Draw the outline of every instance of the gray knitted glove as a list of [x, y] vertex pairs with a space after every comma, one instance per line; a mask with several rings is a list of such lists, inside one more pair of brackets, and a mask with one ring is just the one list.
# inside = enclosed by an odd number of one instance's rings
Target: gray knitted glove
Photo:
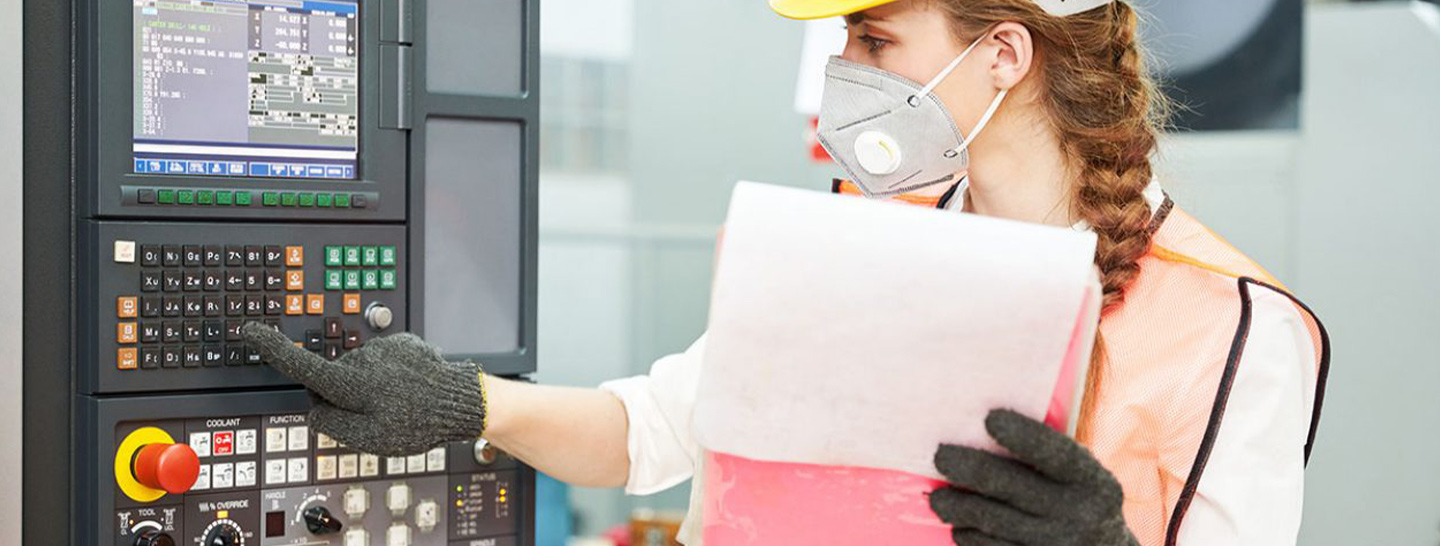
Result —
[[940, 518], [954, 527], [953, 538], [958, 545], [972, 546], [1139, 546], [1127, 528], [1122, 513], [1122, 489], [1114, 477], [1080, 444], [1045, 425], [1009, 410], [993, 410], [986, 418], [987, 431], [1020, 462], [977, 449], [947, 445], [941, 446], [935, 457], [936, 468], [954, 485], [932, 492], [930, 506]]
[[436, 349], [413, 334], [405, 333], [375, 339], [332, 362], [299, 347], [272, 327], [252, 321], [241, 328], [246, 343], [260, 354], [268, 364], [309, 389], [315, 403], [310, 414], [311, 427], [358, 451], [384, 456], [401, 456], [421, 453], [448, 441], [476, 440], [483, 433], [486, 414], [480, 367], [472, 362], [454, 363], [445, 361]]

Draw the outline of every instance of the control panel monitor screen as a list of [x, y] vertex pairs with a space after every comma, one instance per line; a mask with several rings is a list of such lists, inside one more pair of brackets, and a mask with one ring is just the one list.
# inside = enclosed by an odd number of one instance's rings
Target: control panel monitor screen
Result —
[[133, 0], [133, 150], [134, 172], [142, 174], [357, 180], [360, 65], [358, 54], [359, 7], [356, 0]]

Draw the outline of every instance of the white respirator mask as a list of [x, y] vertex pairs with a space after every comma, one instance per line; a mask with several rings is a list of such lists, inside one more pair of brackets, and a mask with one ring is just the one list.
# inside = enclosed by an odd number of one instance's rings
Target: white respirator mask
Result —
[[957, 128], [950, 113], [933, 90], [967, 58], [983, 40], [984, 36], [968, 47], [928, 83], [922, 86], [901, 76], [876, 68], [833, 57], [828, 62], [817, 131], [817, 140], [867, 197], [882, 198], [913, 192], [936, 185], [959, 183], [955, 176], [968, 170], [970, 145], [992, 118], [1007, 95], [1006, 89], [999, 91], [986, 112], [968, 136]]

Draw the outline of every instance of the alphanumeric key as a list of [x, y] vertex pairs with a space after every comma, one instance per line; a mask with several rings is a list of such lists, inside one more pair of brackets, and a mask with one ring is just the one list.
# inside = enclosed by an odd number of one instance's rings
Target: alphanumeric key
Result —
[[243, 270], [232, 269], [225, 271], [225, 289], [228, 291], [243, 291], [245, 287], [245, 279]]
[[245, 255], [243, 247], [239, 246], [225, 246], [225, 265], [229, 267], [243, 267], [245, 264]]
[[266, 291], [279, 291], [283, 290], [285, 285], [283, 273], [279, 270], [266, 270], [264, 273], [264, 285]]
[[321, 330], [307, 330], [305, 333], [305, 346], [307, 350], [318, 353], [323, 350], [323, 336]]
[[242, 295], [225, 295], [226, 311], [226, 316], [242, 316], [244, 313], [244, 299]]
[[160, 367], [161, 363], [161, 347], [143, 347], [140, 351], [140, 365], [142, 369], [156, 369]]
[[220, 317], [223, 313], [223, 308], [222, 297], [218, 295], [205, 295], [203, 299], [205, 317]]
[[199, 270], [186, 270], [182, 272], [183, 290], [189, 292], [200, 291], [203, 287], [203, 273]]
[[180, 367], [182, 359], [182, 351], [180, 347], [176, 346], [169, 346], [162, 349], [161, 360], [163, 368], [176, 368]]
[[262, 321], [265, 325], [269, 326], [279, 332], [281, 328], [281, 322], [279, 318], [267, 318]]
[[161, 337], [161, 328], [159, 323], [151, 322], [145, 322], [140, 325], [140, 341], [145, 344], [156, 343], [160, 341]]
[[182, 314], [182, 301], [180, 297], [165, 297], [162, 301], [162, 315], [165, 317], [180, 317]]
[[177, 292], [182, 290], [183, 286], [183, 273], [179, 270], [165, 270], [162, 277], [163, 289], [166, 292]]
[[246, 348], [246, 358], [245, 363], [248, 365], [257, 365], [263, 363], [263, 358], [259, 353], [252, 349]]
[[265, 254], [265, 266], [270, 267], [284, 266], [284, 249], [280, 246], [267, 246], [264, 248]]
[[332, 360], [339, 358], [343, 353], [340, 344], [331, 342], [327, 342], [325, 345], [325, 358]]
[[272, 294], [265, 296], [265, 314], [269, 316], [277, 316], [282, 314], [285, 308], [284, 296]]
[[183, 301], [184, 305], [184, 317], [199, 317], [203, 316], [203, 299], [199, 296], [185, 296]]
[[165, 245], [162, 249], [162, 265], [165, 267], [179, 267], [182, 263], [182, 251], [180, 246], [176, 245]]
[[256, 267], [264, 265], [264, 256], [263, 247], [259, 246], [245, 246], [245, 266]]
[[140, 258], [142, 267], [158, 267], [161, 263], [161, 249], [155, 245], [141, 245], [140, 250]]
[[239, 366], [244, 364], [246, 356], [246, 348], [242, 345], [229, 345], [224, 348], [225, 352], [225, 362], [227, 366]]
[[206, 320], [203, 325], [203, 340], [208, 343], [213, 343], [222, 341], [224, 337], [224, 329], [222, 321], [216, 320]]
[[207, 292], [216, 292], [221, 291], [224, 287], [223, 271], [219, 270], [205, 270], [203, 273], [203, 289]]
[[160, 316], [161, 312], [161, 298], [154, 296], [141, 297], [141, 306], [140, 313], [142, 318], [152, 318]]
[[206, 367], [217, 367], [222, 365], [224, 361], [224, 355], [221, 347], [214, 345], [206, 345], [202, 351], [203, 365]]
[[204, 267], [218, 267], [223, 265], [224, 250], [222, 246], [218, 245], [208, 245], [204, 247]]
[[260, 291], [263, 287], [264, 278], [263, 270], [252, 269], [248, 269], [244, 271], [245, 279], [245, 291]]
[[197, 245], [185, 245], [183, 248], [183, 261], [185, 267], [201, 267], [203, 263], [203, 252], [201, 247]]
[[183, 326], [183, 341], [186, 343], [197, 343], [202, 341], [203, 337], [203, 324], [199, 321], [186, 321]]
[[141, 283], [141, 292], [156, 292], [162, 290], [162, 272], [157, 270], [143, 270], [140, 277]]
[[245, 321], [241, 320], [225, 320], [225, 341], [230, 342], [237, 342], [243, 340], [241, 329]]
[[182, 323], [173, 321], [167, 321], [162, 324], [162, 336], [163, 342], [169, 344], [176, 343], [180, 343], [182, 339]]
[[202, 362], [201, 348], [197, 346], [187, 346], [183, 348], [183, 363], [184, 367], [191, 368], [199, 367]]
[[259, 295], [247, 295], [245, 298], [245, 312], [246, 316], [262, 316], [264, 312], [264, 303], [263, 296]]

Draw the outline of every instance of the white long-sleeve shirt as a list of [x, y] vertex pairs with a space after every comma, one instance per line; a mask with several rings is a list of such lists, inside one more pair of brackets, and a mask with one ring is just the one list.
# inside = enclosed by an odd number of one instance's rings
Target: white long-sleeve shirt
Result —
[[[1297, 308], [1282, 294], [1257, 289], [1252, 291], [1253, 305], [1251, 332], [1234, 381], [1225, 418], [1205, 472], [1179, 533], [1180, 546], [1293, 546], [1297, 540], [1303, 504], [1304, 457], [1292, 447], [1308, 437], [1313, 402], [1315, 350], [1308, 329]], [[615, 394], [624, 403], [629, 420], [628, 445], [630, 469], [625, 492], [643, 496], [668, 489], [698, 475], [703, 457], [692, 431], [692, 414], [698, 390], [706, 337], [701, 336], [686, 352], [662, 358], [653, 365], [649, 374], [605, 383], [600, 387]], [[697, 486], [680, 537], [683, 544], [698, 546], [700, 509]], [[1164, 199], [1156, 185], [1148, 193], [1152, 203]]]

